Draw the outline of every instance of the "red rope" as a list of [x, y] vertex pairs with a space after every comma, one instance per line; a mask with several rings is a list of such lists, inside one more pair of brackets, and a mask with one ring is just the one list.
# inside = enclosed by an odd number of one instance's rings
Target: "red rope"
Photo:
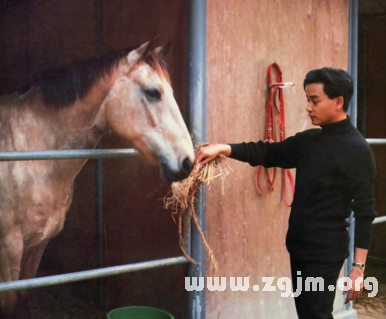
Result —
[[[274, 104], [276, 111], [280, 117], [280, 141], [285, 141], [285, 111], [283, 90], [277, 84], [283, 83], [281, 67], [275, 62], [270, 64], [267, 71], [268, 79], [268, 88], [267, 109], [266, 118], [267, 116], [266, 142], [272, 143], [276, 142], [276, 137], [274, 125]], [[261, 174], [263, 167], [259, 166], [257, 171], [256, 184], [260, 192], [266, 194], [274, 191], [274, 184], [276, 179], [277, 167], [273, 168], [273, 173], [271, 174], [269, 169], [265, 168], [267, 178], [268, 186], [267, 190], [263, 190], [260, 183]], [[282, 192], [281, 192], [283, 200], [285, 206], [289, 207], [293, 204], [287, 200], [286, 185], [286, 175], [292, 192], [292, 196], [294, 196], [295, 186], [291, 173], [289, 169], [282, 169], [281, 175], [282, 187]], [[272, 83], [272, 68], [276, 68], [276, 83]], [[277, 104], [277, 97], [279, 101], [279, 107]]]

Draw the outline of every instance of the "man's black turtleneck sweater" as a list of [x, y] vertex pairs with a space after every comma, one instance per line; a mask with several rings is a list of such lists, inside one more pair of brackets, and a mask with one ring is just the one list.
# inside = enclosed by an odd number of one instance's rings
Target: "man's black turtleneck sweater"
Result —
[[346, 219], [353, 209], [356, 218], [355, 227], [355, 247], [366, 249], [370, 247], [372, 221], [376, 216], [374, 209], [375, 202], [373, 194], [373, 188], [376, 174], [374, 156], [372, 151], [365, 139], [356, 128], [351, 125], [349, 116], [345, 120], [323, 126], [322, 129], [310, 129], [288, 138], [284, 142], [273, 143], [255, 142], [236, 144], [229, 144], [231, 148], [230, 158], [246, 162], [253, 166], [261, 165], [267, 167], [296, 168], [296, 181], [295, 194], [289, 219], [289, 226], [286, 239], [286, 244], [291, 257], [304, 261], [330, 262], [343, 260], [348, 257], [349, 253], [348, 249], [349, 237], [347, 229], [349, 225]]

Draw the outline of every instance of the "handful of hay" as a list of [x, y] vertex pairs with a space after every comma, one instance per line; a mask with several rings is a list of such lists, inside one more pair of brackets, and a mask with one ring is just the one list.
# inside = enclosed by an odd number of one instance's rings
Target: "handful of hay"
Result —
[[[178, 216], [179, 242], [180, 247], [185, 257], [191, 262], [197, 264], [197, 262], [185, 251], [183, 243], [182, 224], [183, 215], [187, 212], [190, 214], [205, 245], [206, 251], [216, 273], [218, 269], [218, 264], [210, 247], [205, 238], [197, 219], [194, 206], [195, 196], [201, 185], [205, 184], [209, 186], [216, 177], [221, 177], [222, 181], [222, 190], [223, 189], [225, 177], [229, 175], [232, 170], [230, 166], [226, 162], [226, 156], [221, 154], [204, 165], [200, 170], [200, 164], [196, 161], [189, 177], [179, 182], [173, 182], [171, 185], [171, 196], [164, 199], [165, 208], [173, 208], [172, 217]], [[208, 142], [196, 144], [196, 150], [212, 144]]]

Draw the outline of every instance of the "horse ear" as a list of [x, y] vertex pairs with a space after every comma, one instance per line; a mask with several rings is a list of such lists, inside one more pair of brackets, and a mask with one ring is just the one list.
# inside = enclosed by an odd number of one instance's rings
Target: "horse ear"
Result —
[[169, 41], [166, 45], [160, 46], [155, 48], [154, 51], [155, 54], [162, 59], [168, 52], [171, 46], [171, 41]]
[[135, 50], [131, 51], [128, 55], [127, 57], [129, 64], [129, 65], [133, 65], [137, 63], [143, 59], [148, 53], [154, 49], [156, 41], [160, 38], [157, 36], [152, 39], [153, 40], [148, 41]]

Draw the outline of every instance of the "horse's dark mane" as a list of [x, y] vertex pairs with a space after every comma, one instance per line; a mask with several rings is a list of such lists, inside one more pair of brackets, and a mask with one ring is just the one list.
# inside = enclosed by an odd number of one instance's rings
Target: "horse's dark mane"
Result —
[[83, 99], [91, 89], [103, 76], [108, 75], [117, 67], [122, 58], [128, 54], [131, 50], [130, 48], [105, 55], [100, 58], [92, 58], [84, 60], [75, 61], [69, 65], [46, 70], [34, 77], [31, 86], [36, 86], [40, 88], [42, 95], [43, 101], [47, 106], [66, 107], [75, 103], [77, 99]]
[[[73, 105], [77, 100], [85, 97], [96, 83], [105, 75], [110, 75], [113, 70], [118, 66], [120, 62], [134, 48], [128, 48], [121, 51], [108, 54], [100, 58], [94, 58], [77, 61], [67, 66], [46, 70], [36, 77], [31, 86], [38, 86], [41, 90], [43, 101], [47, 106], [62, 107], [67, 107]], [[150, 53], [143, 61], [153, 68], [156, 72], [160, 73], [167, 78], [170, 82], [168, 73], [164, 61], [159, 58], [156, 54]]]

